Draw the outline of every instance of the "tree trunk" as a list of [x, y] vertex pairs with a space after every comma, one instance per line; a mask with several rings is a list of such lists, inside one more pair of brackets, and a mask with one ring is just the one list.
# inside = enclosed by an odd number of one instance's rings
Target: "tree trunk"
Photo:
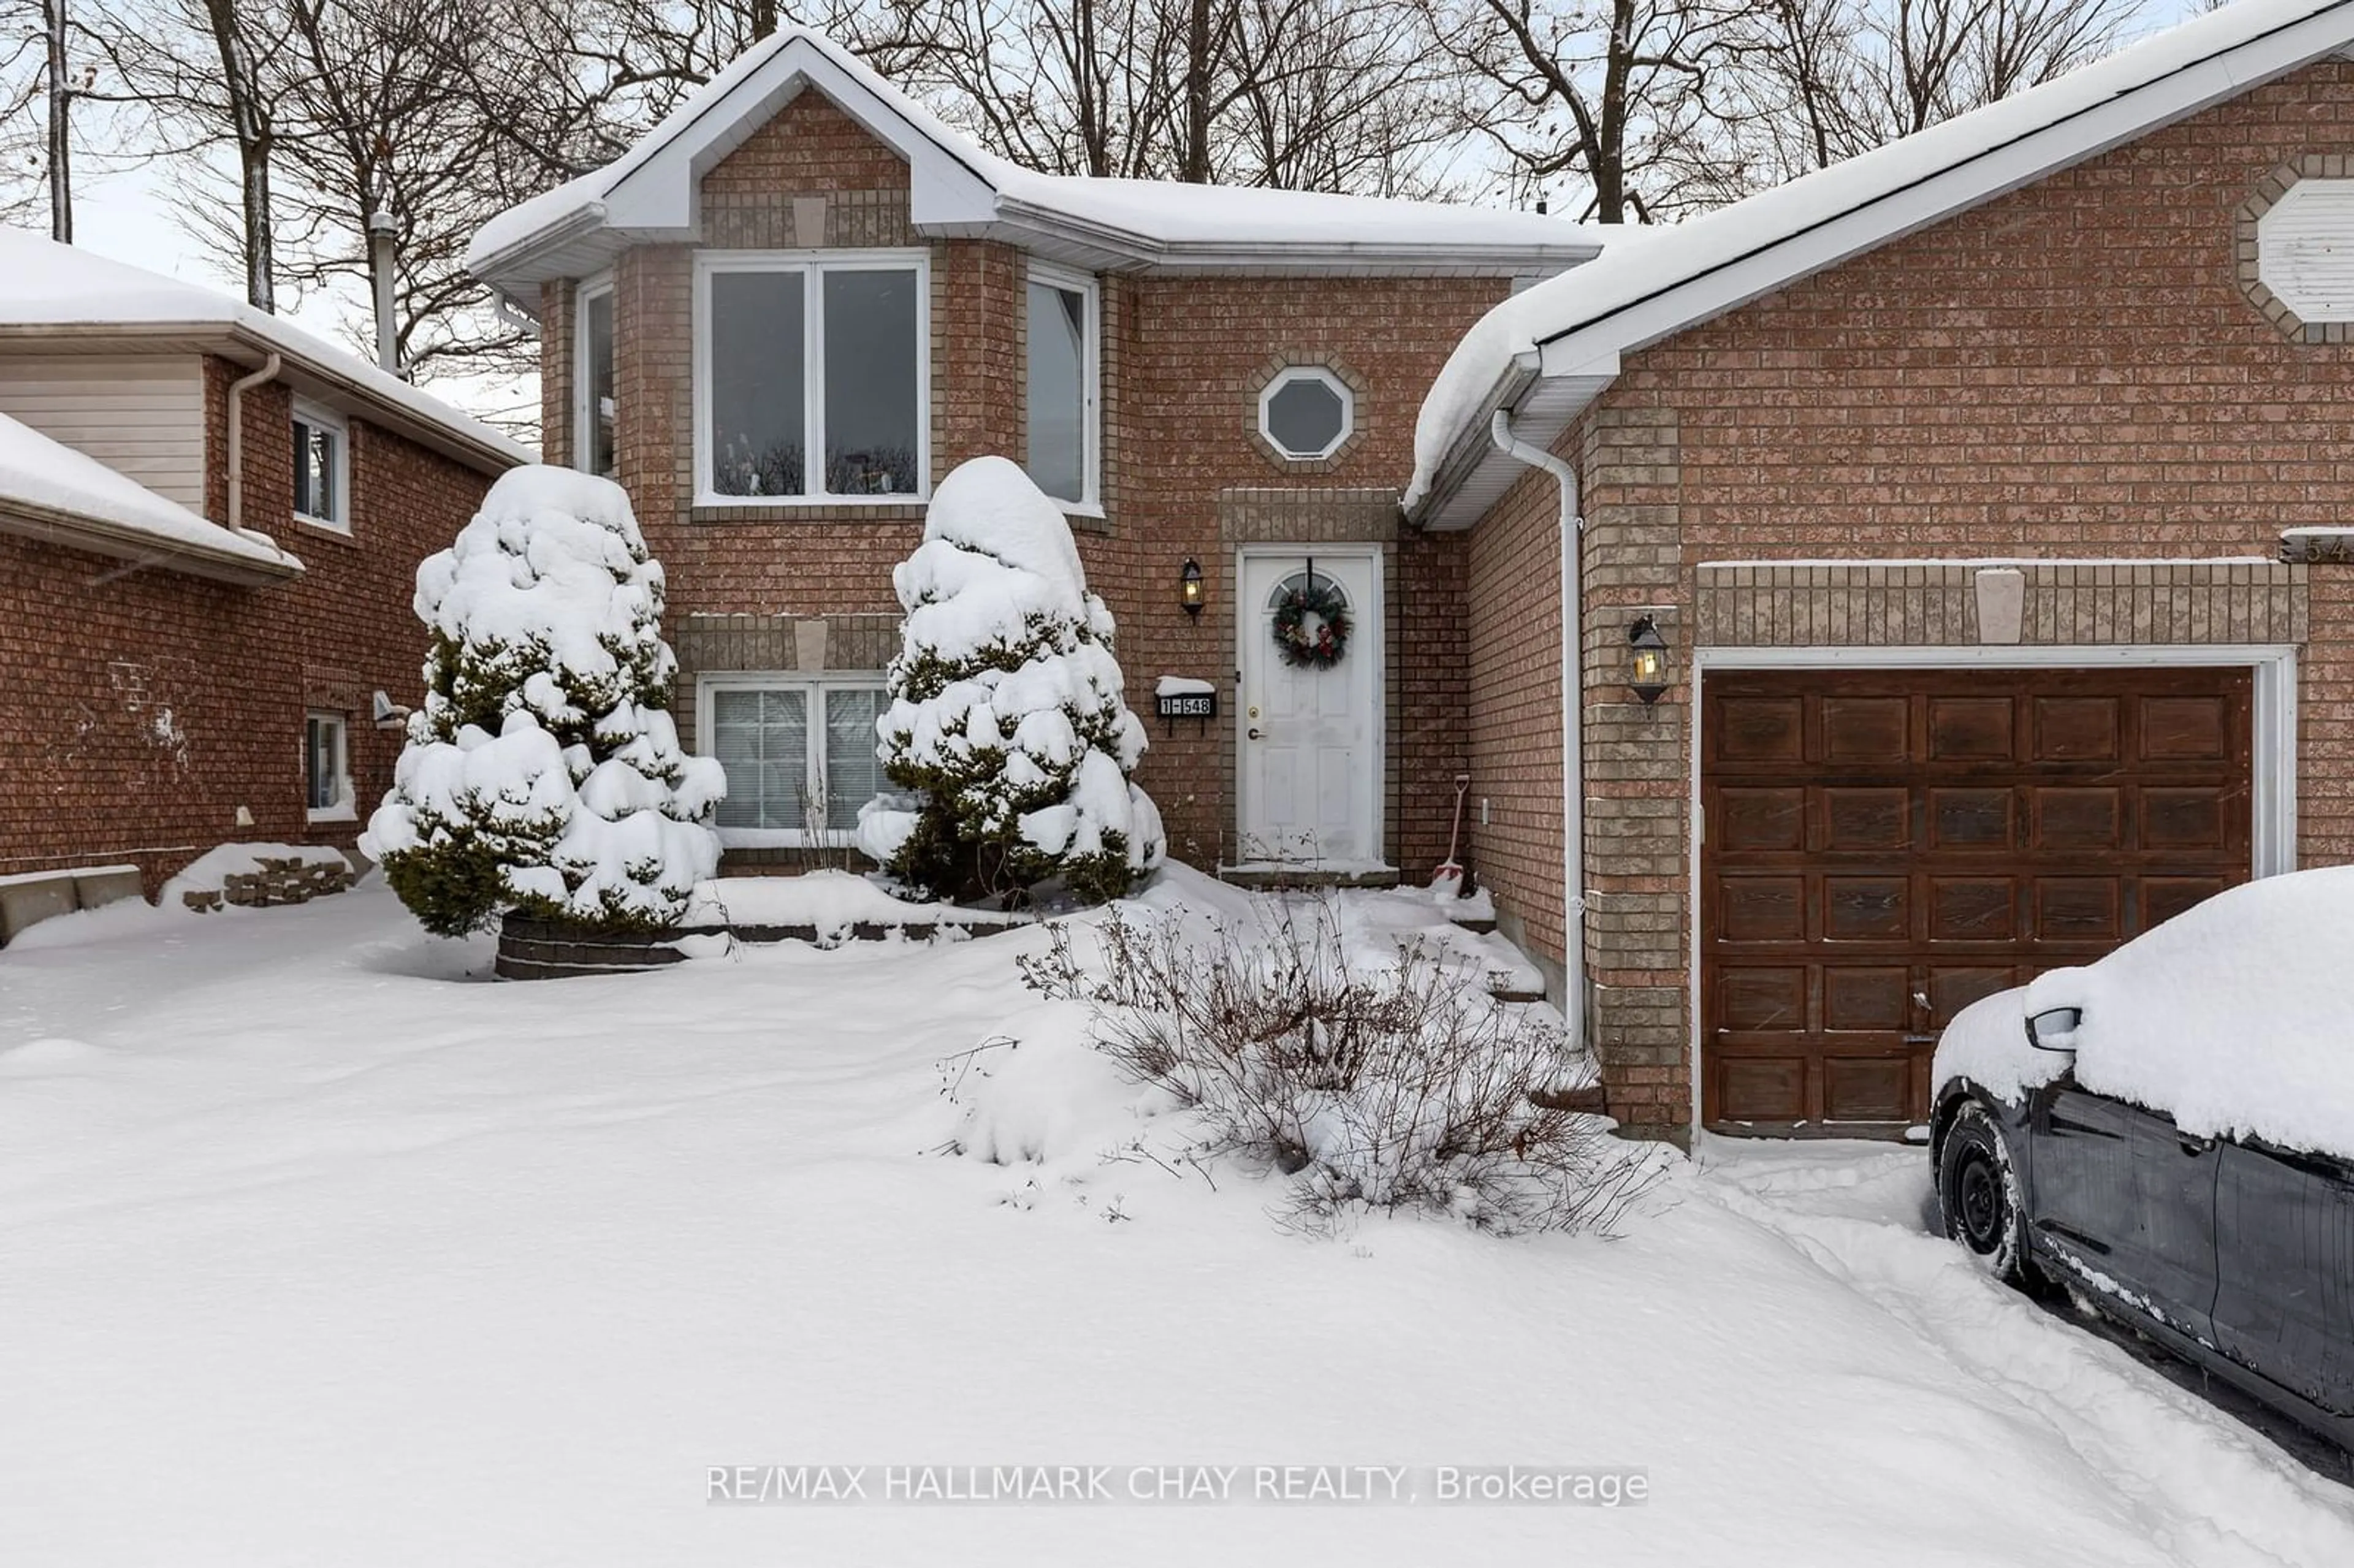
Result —
[[69, 119], [70, 91], [68, 76], [66, 0], [44, 0], [43, 12], [47, 50], [48, 138], [48, 181], [53, 239], [70, 244], [73, 238], [69, 164]]
[[1208, 184], [1210, 170], [1210, 119], [1212, 41], [1212, 0], [1190, 0], [1185, 115], [1185, 143], [1179, 177], [1183, 183]]
[[1626, 220], [1626, 130], [1628, 116], [1628, 83], [1635, 45], [1633, 0], [1614, 0], [1612, 30], [1608, 38], [1599, 122], [1599, 133], [1591, 172], [1595, 186], [1595, 217], [1601, 224], [1620, 224]]
[[206, 0], [207, 13], [222, 62], [225, 88], [239, 154], [242, 235], [245, 252], [248, 302], [259, 309], [274, 314], [274, 239], [270, 178], [271, 128], [256, 100], [255, 86], [238, 23], [236, 0]]

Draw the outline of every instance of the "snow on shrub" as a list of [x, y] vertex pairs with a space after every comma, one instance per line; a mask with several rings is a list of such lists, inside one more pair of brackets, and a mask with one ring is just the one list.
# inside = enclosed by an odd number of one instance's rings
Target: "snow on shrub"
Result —
[[877, 726], [885, 772], [908, 797], [871, 802], [860, 811], [860, 846], [906, 881], [940, 896], [1012, 898], [1051, 878], [1089, 902], [1119, 896], [1163, 858], [1163, 832], [1156, 808], [1129, 779], [1147, 745], [1142, 726], [1124, 703], [1122, 674], [1113, 652], [1114, 620], [1100, 599], [1087, 590], [1077, 551], [1061, 511], [1008, 459], [983, 456], [962, 464], [941, 483], [929, 507], [923, 543], [893, 574], [905, 615], [902, 650], [888, 672], [893, 704]]
[[684, 755], [666, 705], [676, 661], [659, 632], [664, 596], [662, 567], [649, 556], [624, 492], [611, 482], [567, 470], [530, 465], [499, 478], [452, 546], [419, 566], [414, 609], [432, 633], [424, 705], [412, 715], [393, 785], [361, 841], [403, 901], [430, 932], [454, 936], [492, 924], [504, 909], [614, 931], [649, 931], [674, 925], [695, 885], [716, 872], [719, 844], [708, 819], [726, 785], [717, 761]]
[[1261, 1162], [1293, 1177], [1297, 1213], [1321, 1226], [1355, 1206], [1439, 1212], [1498, 1232], [1603, 1228], [1659, 1173], [1658, 1153], [1615, 1139], [1597, 1118], [1535, 1106], [1530, 1093], [1556, 1086], [1569, 1062], [1564, 1032], [1545, 1014], [1495, 1000], [1479, 965], [1413, 939], [1378, 955], [1348, 953], [1331, 912], [1288, 913], [1257, 932], [1225, 925], [1207, 940], [1182, 915], [1136, 916], [1122, 908], [1093, 927], [1095, 953], [1083, 955], [1071, 921], [1055, 926], [1048, 952], [1022, 959], [1025, 981], [1050, 1000], [1084, 1001], [1093, 1009], [1092, 1044], [1137, 1079], [1160, 1086], [1199, 1113], [1211, 1149]]

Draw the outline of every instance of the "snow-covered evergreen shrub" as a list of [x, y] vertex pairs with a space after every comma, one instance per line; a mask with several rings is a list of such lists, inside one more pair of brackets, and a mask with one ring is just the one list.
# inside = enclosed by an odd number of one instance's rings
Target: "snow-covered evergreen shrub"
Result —
[[1163, 859], [1163, 832], [1156, 808], [1129, 779], [1147, 745], [1142, 726], [1125, 704], [1110, 612], [1087, 587], [1077, 551], [1061, 511], [1008, 459], [983, 456], [962, 464], [941, 483], [929, 507], [923, 542], [893, 576], [905, 613], [902, 651], [888, 671], [892, 705], [878, 725], [885, 773], [907, 796], [869, 803], [860, 815], [860, 846], [907, 883], [951, 897], [1012, 896], [1051, 878], [1088, 902], [1119, 896]]
[[1262, 1163], [1293, 1178], [1296, 1214], [1320, 1227], [1355, 1207], [1434, 1211], [1495, 1231], [1604, 1228], [1659, 1174], [1656, 1153], [1614, 1139], [1597, 1118], [1538, 1106], [1531, 1094], [1556, 1088], [1569, 1062], [1564, 1030], [1548, 1015], [1495, 1000], [1479, 964], [1414, 939], [1380, 953], [1349, 950], [1331, 911], [1286, 912], [1257, 931], [1225, 927], [1206, 940], [1184, 916], [1119, 911], [1089, 927], [1056, 923], [1047, 953], [1022, 959], [1026, 982], [1051, 1000], [1082, 1001], [1092, 1009], [1092, 1044], [1138, 1081], [1158, 1086], [1197, 1112], [1208, 1149]]
[[667, 705], [676, 660], [660, 634], [664, 577], [647, 551], [623, 490], [609, 481], [557, 467], [528, 466], [503, 475], [452, 546], [419, 565], [413, 607], [431, 632], [424, 705], [412, 715], [393, 787], [371, 819], [361, 847], [382, 863], [388, 882], [430, 932], [454, 936], [489, 925], [505, 909], [610, 931], [652, 931], [674, 925], [695, 884], [716, 872], [719, 843], [708, 820], [726, 786], [717, 761], [684, 755]]

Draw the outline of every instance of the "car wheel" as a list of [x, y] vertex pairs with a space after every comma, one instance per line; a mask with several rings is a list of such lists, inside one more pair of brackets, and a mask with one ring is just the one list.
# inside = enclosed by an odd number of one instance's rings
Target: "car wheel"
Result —
[[2006, 1142], [1989, 1110], [1980, 1102], [1970, 1101], [1958, 1111], [1940, 1152], [1937, 1184], [1944, 1228], [1988, 1273], [2009, 1285], [2031, 1284], [2020, 1191]]

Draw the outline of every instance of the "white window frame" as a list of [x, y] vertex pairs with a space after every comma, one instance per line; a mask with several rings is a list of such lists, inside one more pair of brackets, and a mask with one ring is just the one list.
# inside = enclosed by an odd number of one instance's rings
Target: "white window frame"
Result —
[[347, 535], [354, 532], [351, 518], [351, 449], [349, 423], [345, 417], [313, 402], [294, 398], [290, 416], [290, 447], [292, 423], [300, 423], [332, 434], [334, 458], [332, 484], [337, 518], [323, 517], [295, 508], [292, 515], [302, 524]]
[[[312, 709], [305, 712], [302, 747], [306, 821], [312, 822], [355, 821], [357, 818], [355, 793], [350, 769], [350, 715], [337, 711]], [[311, 725], [324, 723], [334, 726], [335, 800], [325, 807], [310, 806]]]
[[[1083, 493], [1077, 498], [1051, 497], [1066, 514], [1097, 518], [1103, 517], [1101, 468], [1102, 399], [1100, 357], [1102, 309], [1100, 281], [1095, 275], [1034, 260], [1029, 265], [1026, 281], [1082, 294], [1083, 300], [1082, 411], [1083, 451]], [[1028, 366], [1023, 365], [1025, 439], [1026, 447]], [[1023, 307], [1026, 324], [1027, 302], [1026, 282]], [[1025, 331], [1025, 362], [1028, 351]]]
[[[825, 752], [824, 694], [834, 689], [887, 692], [887, 678], [882, 671], [849, 672], [724, 672], [697, 675], [695, 728], [699, 754], [717, 759], [714, 695], [723, 691], [797, 689], [809, 694], [805, 723], [809, 752], [806, 787], [813, 795], [824, 790], [827, 758]], [[850, 829], [755, 828], [721, 826], [717, 830], [723, 848], [804, 848], [824, 846], [827, 834], [849, 834]]]
[[[584, 281], [576, 291], [573, 325], [572, 365], [573, 468], [581, 472], [595, 472], [588, 463], [595, 446], [596, 416], [588, 370], [590, 360], [588, 346], [588, 304], [597, 298], [615, 302], [614, 283], [610, 274]], [[613, 320], [617, 347], [619, 321], [617, 305]], [[615, 434], [618, 459], [618, 417]]]
[[[696, 256], [693, 306], [695, 504], [699, 508], [847, 508], [902, 506], [928, 502], [930, 494], [932, 400], [929, 251], [919, 248], [891, 249], [704, 251]], [[722, 272], [800, 272], [804, 281], [804, 478], [823, 478], [824, 321], [822, 278], [830, 271], [911, 270], [916, 274], [917, 488], [911, 493], [840, 496], [815, 491], [796, 495], [738, 496], [717, 493], [712, 485], [711, 351], [711, 278]]]
[[[1258, 432], [1272, 450], [1291, 461], [1318, 461], [1331, 459], [1354, 434], [1354, 392], [1340, 376], [1325, 366], [1303, 365], [1287, 366], [1268, 381], [1259, 393], [1257, 409]], [[1307, 452], [1293, 450], [1276, 437], [1271, 429], [1269, 416], [1272, 400], [1282, 389], [1303, 381], [1315, 381], [1327, 387], [1339, 397], [1341, 412], [1341, 427], [1331, 440], [1320, 450]]]

